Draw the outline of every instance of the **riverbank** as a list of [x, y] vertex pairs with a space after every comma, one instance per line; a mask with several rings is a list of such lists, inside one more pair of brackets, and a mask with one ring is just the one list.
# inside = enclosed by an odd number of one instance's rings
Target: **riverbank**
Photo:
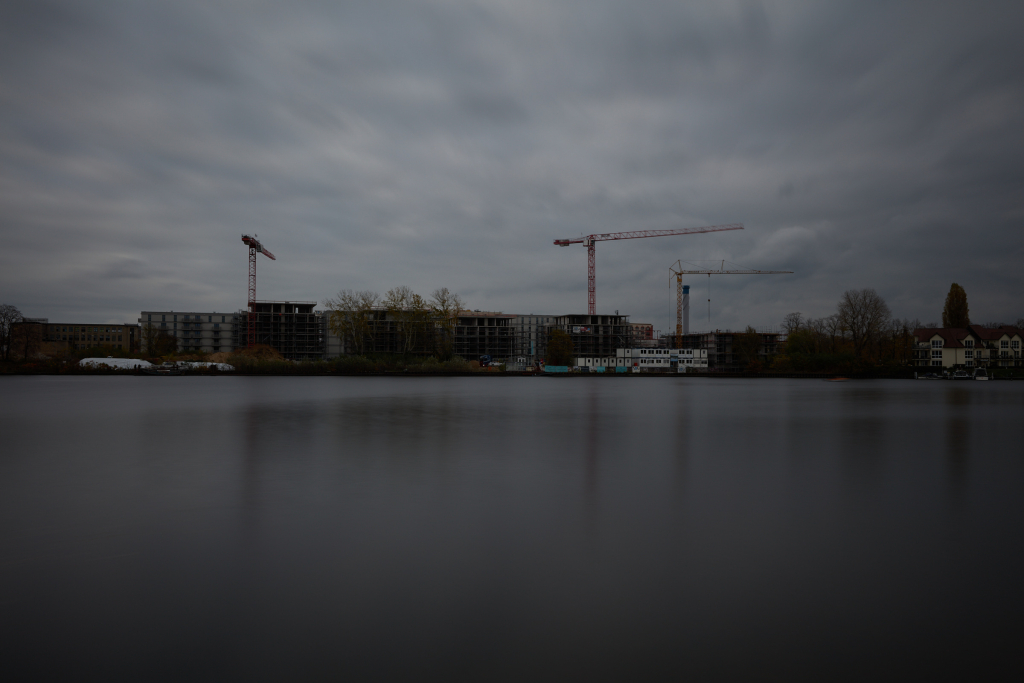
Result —
[[[636, 373], [601, 373], [587, 372], [553, 373], [526, 371], [509, 371], [496, 367], [446, 369], [432, 365], [422, 364], [404, 368], [370, 367], [363, 369], [340, 367], [333, 362], [282, 363], [243, 365], [232, 371], [226, 371], [215, 368], [184, 369], [176, 376], [299, 376], [380, 377], [518, 377], [581, 378], [635, 378], [786, 379], [830, 380], [904, 379], [913, 381], [920, 372], [912, 368], [885, 368], [875, 372], [865, 371], [838, 375], [834, 373], [779, 373], [763, 372], [719, 373], [715, 372], [693, 373], [652, 372]], [[0, 364], [0, 375], [101, 376], [131, 376], [148, 374], [135, 369], [100, 367], [83, 367], [76, 363], [30, 362]], [[1024, 373], [1010, 369], [994, 369], [989, 372], [990, 380], [1023, 380]]]

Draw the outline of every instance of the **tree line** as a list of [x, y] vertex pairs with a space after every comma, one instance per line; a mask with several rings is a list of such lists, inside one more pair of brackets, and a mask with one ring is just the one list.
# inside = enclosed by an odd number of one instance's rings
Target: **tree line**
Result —
[[[921, 328], [939, 328], [937, 323], [922, 324], [918, 319], [900, 318], [893, 316], [886, 302], [874, 289], [847, 290], [840, 299], [835, 313], [819, 318], [804, 318], [800, 312], [789, 313], [781, 324], [788, 338], [781, 353], [773, 360], [772, 369], [809, 371], [838, 369], [845, 366], [884, 365], [909, 365], [912, 359], [915, 343], [914, 330]], [[942, 310], [942, 328], [964, 328], [971, 324], [966, 292], [958, 283], [952, 283]], [[1024, 318], [1016, 322], [1017, 328], [1024, 328]], [[989, 323], [985, 326], [1000, 327], [1002, 323]]]
[[427, 299], [406, 286], [400, 286], [389, 290], [382, 296], [376, 292], [368, 290], [340, 290], [336, 296], [325, 300], [324, 304], [328, 311], [328, 324], [332, 333], [341, 339], [346, 349], [359, 355], [377, 352], [422, 355], [435, 355], [442, 360], [449, 360], [455, 356], [455, 335], [460, 312], [466, 309], [461, 297], [445, 288], [436, 289]]
[[918, 320], [894, 317], [884, 299], [872, 288], [846, 291], [841, 297], [834, 313], [818, 318], [805, 317], [799, 312], [788, 313], [782, 324], [787, 340], [780, 354], [773, 360], [772, 369], [813, 371], [836, 369], [845, 366], [868, 365], [908, 365], [912, 358], [915, 340], [913, 330], [922, 326]]

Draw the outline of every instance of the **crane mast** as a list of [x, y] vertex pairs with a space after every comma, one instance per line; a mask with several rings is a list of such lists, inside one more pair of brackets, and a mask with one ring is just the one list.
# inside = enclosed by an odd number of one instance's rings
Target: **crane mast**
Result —
[[242, 234], [242, 241], [248, 247], [249, 255], [248, 300], [249, 313], [247, 317], [247, 347], [255, 346], [255, 302], [256, 280], [256, 254], [260, 252], [272, 260], [276, 260], [275, 256], [260, 243], [256, 237]]
[[596, 259], [595, 246], [596, 242], [689, 234], [704, 233], [733, 230], [743, 230], [743, 224], [728, 224], [693, 228], [688, 228], [664, 230], [647, 230], [592, 234], [584, 237], [554, 240], [553, 245], [564, 247], [573, 244], [582, 244], [588, 248], [588, 315], [596, 315]]

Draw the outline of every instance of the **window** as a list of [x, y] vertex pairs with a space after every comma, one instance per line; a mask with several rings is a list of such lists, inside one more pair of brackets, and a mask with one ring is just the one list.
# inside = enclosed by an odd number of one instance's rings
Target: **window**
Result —
[[965, 359], [973, 359], [973, 350], [970, 349], [966, 349], [964, 355]]
[[971, 339], [965, 339], [963, 343], [966, 348], [973, 348], [975, 342]]
[[1018, 340], [1012, 340], [1010, 344], [1012, 349], [1016, 349], [1015, 350], [1020, 348], [1020, 341]]
[[941, 366], [941, 361], [939, 360], [933, 360], [931, 363], [932, 366]]
[[931, 355], [933, 359], [937, 358], [941, 359], [942, 355], [942, 353], [941, 349], [933, 349]]
[[147, 317], [147, 322], [151, 322], [152, 320], [152, 314], [148, 314]]
[[1009, 348], [1009, 342], [1006, 340], [1001, 340], [1000, 343], [1000, 348], [1005, 349]]
[[941, 348], [943, 345], [943, 341], [940, 339], [932, 339], [931, 344], [932, 348]]
[[973, 367], [974, 363], [972, 360], [966, 360], [965, 363], [965, 367]]
[[161, 318], [162, 321], [166, 321], [166, 315], [162, 315]]

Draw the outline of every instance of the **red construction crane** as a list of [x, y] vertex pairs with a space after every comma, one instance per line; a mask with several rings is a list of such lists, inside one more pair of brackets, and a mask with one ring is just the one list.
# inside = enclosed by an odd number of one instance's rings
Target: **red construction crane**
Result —
[[249, 249], [248, 307], [249, 311], [247, 318], [247, 347], [255, 346], [255, 321], [256, 257], [258, 251], [272, 260], [276, 260], [275, 256], [258, 241], [255, 236], [242, 235], [242, 240]]
[[573, 244], [584, 244], [588, 249], [588, 314], [596, 315], [595, 250], [596, 241], [605, 241], [701, 233], [743, 229], [743, 224], [729, 224], [704, 227], [666, 230], [648, 230], [613, 233], [595, 234], [577, 238], [554, 240], [554, 245], [564, 247]]

